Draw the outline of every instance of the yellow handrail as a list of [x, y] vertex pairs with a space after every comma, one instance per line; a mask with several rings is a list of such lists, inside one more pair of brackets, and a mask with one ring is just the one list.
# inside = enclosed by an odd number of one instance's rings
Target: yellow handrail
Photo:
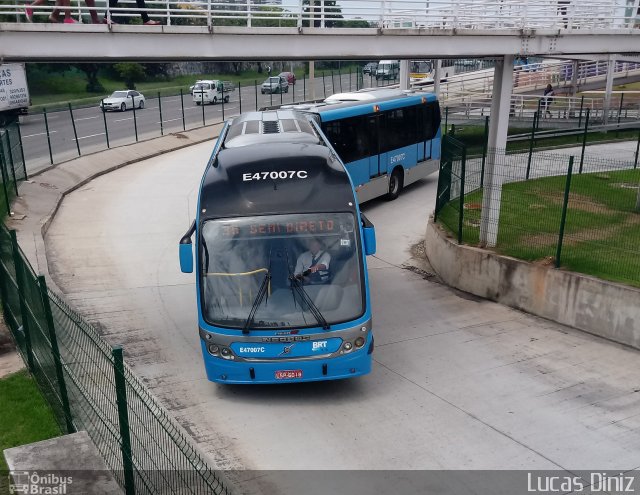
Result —
[[[268, 273], [268, 268], [260, 268], [258, 269], [246, 272], [230, 273], [219, 272], [205, 273], [205, 276], [221, 276], [225, 277], [246, 276], [253, 275], [259, 273]], [[238, 287], [239, 295], [240, 306], [243, 306], [243, 293], [242, 288]], [[269, 279], [268, 286], [268, 295], [271, 296], [271, 282]], [[253, 301], [251, 288], [249, 289], [249, 299]]]

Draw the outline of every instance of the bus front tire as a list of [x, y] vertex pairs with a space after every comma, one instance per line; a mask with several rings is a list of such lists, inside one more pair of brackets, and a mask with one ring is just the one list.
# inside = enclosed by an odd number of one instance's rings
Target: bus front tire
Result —
[[393, 171], [389, 180], [389, 188], [387, 196], [387, 200], [391, 201], [396, 199], [400, 194], [403, 187], [403, 177], [402, 172], [398, 169]]
[[224, 102], [227, 103], [231, 100], [230, 99], [229, 95], [226, 95], [224, 98]]
[[214, 105], [217, 104], [217, 98], [218, 97], [214, 96], [212, 102]]

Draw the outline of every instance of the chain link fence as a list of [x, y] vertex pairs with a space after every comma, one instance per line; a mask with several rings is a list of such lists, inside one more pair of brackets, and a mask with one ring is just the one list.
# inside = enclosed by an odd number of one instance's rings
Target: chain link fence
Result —
[[0, 293], [4, 315], [19, 351], [50, 405], [63, 431], [70, 432], [85, 430], [92, 439], [116, 479], [127, 494], [183, 493], [198, 494], [229, 494], [230, 490], [221, 477], [192, 446], [181, 429], [124, 363], [121, 348], [113, 348], [102, 339], [94, 328], [75, 312], [57, 295], [48, 289], [44, 276], [37, 276], [18, 244], [15, 233], [2, 225], [0, 229]]
[[467, 159], [465, 145], [450, 136], [444, 140], [436, 206], [436, 219], [458, 237], [458, 242], [493, 248], [499, 253], [545, 265], [550, 265], [640, 287], [640, 173], [637, 154], [617, 157], [604, 157], [585, 153], [573, 155], [545, 152], [507, 154], [504, 150], [488, 150], [486, 156]]

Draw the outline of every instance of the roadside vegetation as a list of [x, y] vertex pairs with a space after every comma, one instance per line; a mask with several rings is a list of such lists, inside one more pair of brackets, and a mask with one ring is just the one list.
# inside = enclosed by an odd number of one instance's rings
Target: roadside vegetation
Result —
[[[143, 64], [126, 62], [117, 64], [27, 64], [28, 80], [33, 110], [37, 111], [42, 107], [53, 108], [65, 106], [69, 103], [73, 105], [94, 104], [101, 98], [109, 95], [114, 91], [128, 88], [139, 90], [148, 97], [156, 96], [159, 91], [162, 96], [179, 94], [180, 90], [187, 94], [190, 86], [198, 79], [214, 79], [227, 80], [246, 87], [261, 83], [269, 76], [268, 67], [272, 67], [271, 74], [276, 75], [281, 72], [292, 71], [289, 63], [214, 63], [187, 65], [182, 68], [177, 68], [172, 64]], [[331, 71], [334, 75], [360, 72], [363, 64], [331, 62], [318, 62], [316, 66], [316, 77], [321, 77], [323, 71], [330, 79]], [[307, 64], [298, 64], [292, 69], [300, 83], [308, 71]], [[185, 71], [193, 72], [188, 74], [176, 74]], [[207, 70], [199, 71], [195, 68], [201, 67]]]
[[[59, 427], [54, 418], [53, 412], [45, 401], [33, 378], [25, 371], [21, 371], [0, 379], [0, 432], [0, 453], [5, 449], [48, 439], [61, 435]], [[0, 455], [0, 472], [8, 469], [4, 457]], [[0, 493], [2, 493], [2, 482], [0, 482]], [[3, 482], [7, 479], [3, 477]]]
[[[640, 169], [633, 170], [600, 172], [579, 175], [575, 173], [572, 177], [561, 260], [563, 268], [613, 281], [640, 287], [640, 257], [637, 252], [640, 241], [640, 219], [639, 200]], [[566, 177], [556, 176], [502, 185], [500, 218], [496, 251], [502, 254], [533, 262], [553, 264], [560, 231], [560, 224]], [[465, 195], [464, 202], [463, 242], [470, 245], [478, 245], [482, 198], [483, 193], [481, 189]], [[440, 223], [449, 226], [458, 226], [457, 199], [451, 202], [451, 207], [444, 208], [439, 216]]]

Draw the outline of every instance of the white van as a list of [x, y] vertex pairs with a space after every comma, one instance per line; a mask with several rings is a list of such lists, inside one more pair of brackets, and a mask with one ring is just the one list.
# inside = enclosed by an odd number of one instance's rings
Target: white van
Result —
[[229, 102], [230, 97], [229, 93], [235, 89], [234, 83], [228, 81], [214, 80], [198, 80], [191, 89], [193, 101], [198, 105], [205, 104], [216, 104], [224, 99], [225, 103]]
[[381, 60], [378, 64], [375, 75], [376, 79], [394, 79], [398, 77], [399, 73], [399, 60]]

